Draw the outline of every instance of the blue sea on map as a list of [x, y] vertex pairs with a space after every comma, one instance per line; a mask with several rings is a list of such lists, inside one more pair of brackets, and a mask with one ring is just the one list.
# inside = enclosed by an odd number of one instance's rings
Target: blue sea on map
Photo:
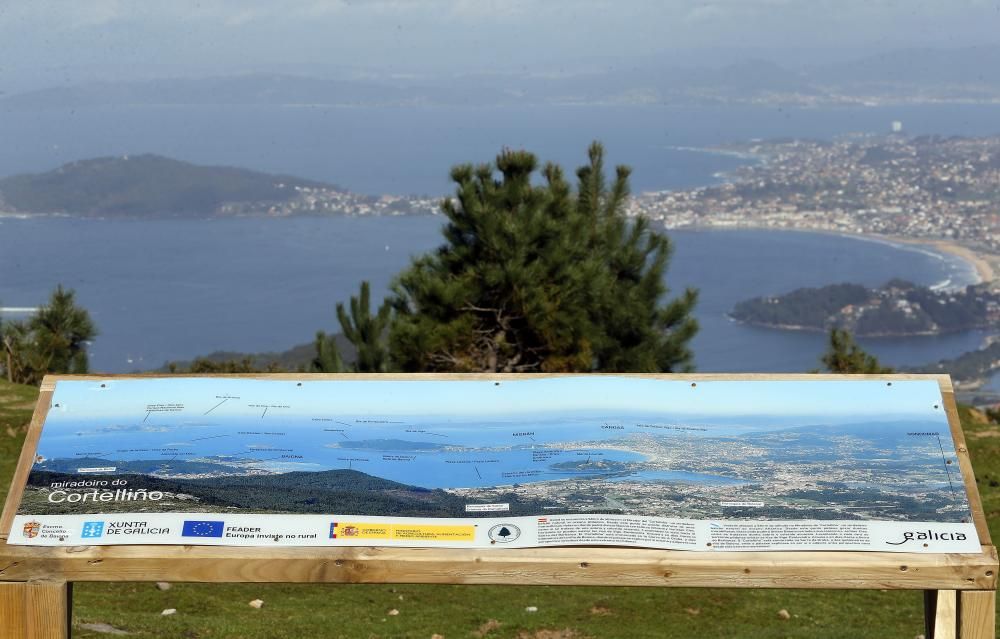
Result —
[[[848, 519], [961, 523], [969, 518], [969, 503], [939, 384], [936, 380], [719, 380], [617, 375], [457, 377], [358, 378], [182, 378], [61, 380], [56, 384], [19, 510], [20, 514], [51, 515], [95, 512], [86, 495], [110, 495], [114, 512], [128, 512], [134, 491], [149, 491], [148, 512], [220, 512], [380, 514], [458, 517], [474, 512], [527, 516], [595, 512], [703, 519]], [[132, 491], [117, 497], [121, 485]]]
[[[892, 390], [879, 383], [856, 383], [854, 392], [837, 396], [855, 398], [858, 404], [832, 406], [808, 384], [751, 386], [752, 390], [720, 382], [700, 386], [695, 392], [686, 384], [645, 379], [576, 377], [504, 384], [428, 382], [315, 382], [303, 387], [234, 380], [161, 381], [156, 385], [119, 382], [102, 391], [95, 383], [80, 382], [60, 388], [37, 451], [46, 461], [35, 468], [79, 474], [79, 467], [113, 467], [128, 473], [128, 463], [145, 462], [142, 472], [164, 476], [220, 473], [243, 474], [346, 469], [425, 488], [468, 488], [530, 483], [576, 477], [732, 485], [753, 481], [736, 470], [721, 475], [659, 464], [649, 465], [646, 442], [665, 442], [682, 450], [692, 439], [738, 440], [749, 449], [779, 445], [774, 438], [791, 435], [803, 452], [797, 464], [834, 462], [860, 468], [878, 458], [878, 467], [920, 472], [924, 482], [930, 477], [938, 488], [950, 480], [941, 456], [955, 452], [941, 407], [936, 382], [920, 382]], [[213, 469], [185, 470], [181, 462], [209, 463]], [[671, 407], [681, 401], [689, 403], [678, 411]], [[915, 432], [935, 437], [912, 437]]]
[[[158, 473], [170, 474], [170, 461], [212, 460], [272, 472], [313, 471], [348, 469], [424, 488], [483, 487], [581, 477], [698, 483], [737, 484], [747, 481], [739, 476], [723, 476], [677, 470], [663, 471], [627, 467], [647, 460], [641, 453], [612, 447], [619, 431], [603, 429], [610, 424], [603, 416], [581, 415], [572, 419], [523, 417], [507, 422], [436, 420], [411, 416], [380, 427], [364, 423], [366, 416], [337, 416], [338, 430], [329, 430], [331, 422], [316, 424], [305, 420], [218, 418], [206, 425], [195, 422], [167, 425], [153, 418], [142, 424], [73, 421], [70, 433], [47, 433], [38, 452], [46, 458], [99, 458], [117, 462], [163, 460]], [[829, 435], [845, 437], [865, 432], [872, 424], [835, 423], [818, 415], [791, 421], [780, 416], [703, 420], [657, 414], [616, 415], [613, 423], [633, 425], [643, 423], [705, 429], [676, 431], [666, 437], [731, 437], [757, 433], [769, 433], [808, 424], [822, 424]], [[908, 431], [941, 428], [934, 422], [904, 420], [879, 424], [879, 439], [903, 441]], [[558, 470], [554, 464], [584, 464], [583, 470]], [[602, 471], [595, 462], [626, 464]], [[513, 433], [532, 432], [531, 436], [511, 438]], [[937, 453], [937, 447], [928, 442], [928, 452]], [[576, 441], [582, 444], [567, 448], [565, 443]], [[97, 447], [85, 445], [94, 440], [101, 442]], [[400, 430], [421, 431], [401, 435]], [[598, 440], [603, 446], [587, 446]], [[112, 437], [95, 437], [92, 432]]]

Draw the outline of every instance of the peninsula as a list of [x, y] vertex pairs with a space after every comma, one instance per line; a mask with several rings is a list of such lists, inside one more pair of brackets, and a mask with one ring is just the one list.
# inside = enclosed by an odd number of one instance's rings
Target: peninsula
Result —
[[1000, 325], [1000, 294], [991, 291], [987, 285], [970, 286], [960, 291], [936, 291], [897, 279], [873, 290], [857, 284], [844, 283], [815, 288], [801, 288], [781, 296], [759, 297], [738, 303], [730, 314], [733, 319], [755, 325], [781, 329], [827, 331], [833, 328], [845, 329], [860, 337], [930, 335], [993, 327]]
[[982, 281], [996, 280], [1000, 271], [1000, 214], [1000, 135], [981, 138], [891, 135], [847, 135], [831, 140], [780, 139], [733, 144], [704, 151], [738, 155], [749, 162], [725, 177], [725, 183], [679, 191], [644, 192], [632, 200], [629, 213], [661, 222], [666, 228], [753, 228], [816, 231], [925, 244], [935, 250], [955, 253], [974, 264]]
[[151, 154], [88, 159], [70, 163], [45, 173], [17, 175], [0, 179], [0, 213], [31, 215], [64, 215], [86, 217], [140, 218], [173, 217], [202, 218], [206, 217], [251, 215], [281, 217], [296, 215], [393, 215], [435, 212], [439, 204], [436, 198], [384, 196], [378, 197], [356, 194], [327, 183], [225, 166], [203, 166]]

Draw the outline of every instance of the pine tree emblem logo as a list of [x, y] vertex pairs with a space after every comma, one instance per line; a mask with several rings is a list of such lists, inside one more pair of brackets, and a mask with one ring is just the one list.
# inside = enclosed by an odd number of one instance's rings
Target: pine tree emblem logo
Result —
[[520, 528], [513, 524], [506, 523], [495, 525], [489, 530], [488, 535], [492, 543], [509, 543], [519, 538], [521, 533]]

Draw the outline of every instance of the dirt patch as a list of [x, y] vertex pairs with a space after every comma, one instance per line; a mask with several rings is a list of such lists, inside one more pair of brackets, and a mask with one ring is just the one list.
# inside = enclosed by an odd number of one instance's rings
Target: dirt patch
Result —
[[484, 623], [476, 630], [469, 633], [474, 637], [481, 638], [485, 637], [502, 625], [498, 620], [491, 619]]
[[591, 615], [600, 616], [607, 616], [613, 614], [611, 610], [604, 606], [594, 605], [589, 611]]
[[517, 635], [517, 639], [590, 639], [585, 635], [581, 634], [575, 630], [568, 628], [563, 629], [541, 629], [531, 633], [523, 631]]
[[971, 422], [978, 424], [985, 424], [989, 423], [989, 419], [986, 414], [979, 410], [975, 408], [969, 407], [969, 418]]
[[132, 633], [114, 627], [109, 624], [100, 622], [98, 623], [80, 623], [77, 627], [81, 629], [104, 634], [115, 635], [128, 635]]
[[965, 433], [966, 437], [976, 439], [983, 438], [987, 438], [1000, 437], [1000, 428], [990, 428], [992, 429], [985, 430], [969, 431]]

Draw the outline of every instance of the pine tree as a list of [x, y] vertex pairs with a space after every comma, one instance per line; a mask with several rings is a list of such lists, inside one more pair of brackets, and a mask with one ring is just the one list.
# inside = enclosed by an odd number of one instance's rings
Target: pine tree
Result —
[[61, 373], [80, 374], [88, 372], [89, 366], [85, 344], [96, 336], [97, 331], [87, 311], [76, 305], [74, 291], [65, 289], [60, 284], [52, 294], [47, 304], [39, 309], [37, 313], [24, 322], [8, 322], [3, 325], [2, 342], [5, 353], [3, 366], [10, 381], [27, 384], [39, 384], [46, 373]]
[[392, 309], [388, 302], [384, 302], [376, 314], [372, 315], [370, 304], [370, 285], [368, 281], [362, 281], [359, 297], [351, 296], [349, 315], [343, 303], [337, 303], [336, 311], [343, 335], [357, 348], [357, 355], [354, 365], [355, 372], [386, 372], [389, 359], [385, 339]]
[[338, 349], [334, 336], [329, 336], [323, 331], [317, 331], [315, 338], [315, 348], [316, 354], [312, 361], [311, 368], [312, 372], [323, 372], [332, 373], [343, 372], [344, 368], [344, 364]]
[[876, 357], [863, 350], [854, 340], [849, 331], [833, 328], [829, 335], [828, 348], [821, 360], [828, 371], [832, 373], [857, 374], [880, 374], [893, 373], [894, 369], [882, 366]]
[[603, 339], [595, 348], [600, 371], [667, 371], [690, 368], [692, 355], [687, 345], [697, 331], [697, 323], [691, 316], [697, 297], [696, 291], [689, 289], [679, 298], [661, 307], [658, 303], [668, 292], [663, 278], [673, 249], [666, 235], [650, 231], [647, 218], [628, 219], [623, 215], [629, 193], [628, 179], [630, 171], [627, 167], [617, 166], [614, 183], [609, 190], [604, 185], [603, 148], [595, 142], [588, 150], [589, 164], [579, 169], [578, 209], [584, 215], [593, 231], [589, 239], [597, 254], [605, 256], [606, 265], [610, 270], [609, 288], [599, 297], [597, 311], [603, 330]]
[[392, 303], [396, 313], [389, 332], [392, 361], [406, 371], [667, 371], [690, 368], [691, 354], [687, 344], [698, 328], [690, 314], [696, 299], [694, 290], [665, 305], [660, 304], [667, 292], [663, 279], [670, 254], [670, 242], [642, 220], [626, 220], [629, 169], [619, 166], [611, 189], [604, 184], [603, 148], [595, 142], [590, 148], [588, 165], [578, 171], [578, 187], [575, 194], [558, 166], [549, 163], [541, 169], [542, 184], [532, 182], [538, 166], [535, 156], [525, 151], [502, 150], [494, 165], [461, 165], [451, 170], [457, 196], [441, 203], [448, 222], [444, 230], [445, 244], [433, 253], [416, 259], [394, 282]]
[[3, 348], [3, 356], [2, 365], [8, 381], [14, 383], [32, 383], [34, 379], [34, 371], [40, 370], [41, 365], [36, 355], [28, 346], [30, 342], [30, 332], [26, 322], [19, 321], [0, 323], [0, 344]]
[[[356, 348], [357, 354], [352, 368], [356, 372], [386, 372], [389, 367], [389, 356], [385, 342], [392, 309], [388, 302], [384, 302], [375, 314], [371, 314], [370, 287], [369, 281], [362, 281], [359, 296], [351, 296], [349, 309], [342, 303], [337, 303], [336, 312], [344, 337]], [[334, 337], [321, 331], [317, 333], [315, 342], [316, 352], [312, 367], [315, 372], [342, 372], [345, 368]]]

